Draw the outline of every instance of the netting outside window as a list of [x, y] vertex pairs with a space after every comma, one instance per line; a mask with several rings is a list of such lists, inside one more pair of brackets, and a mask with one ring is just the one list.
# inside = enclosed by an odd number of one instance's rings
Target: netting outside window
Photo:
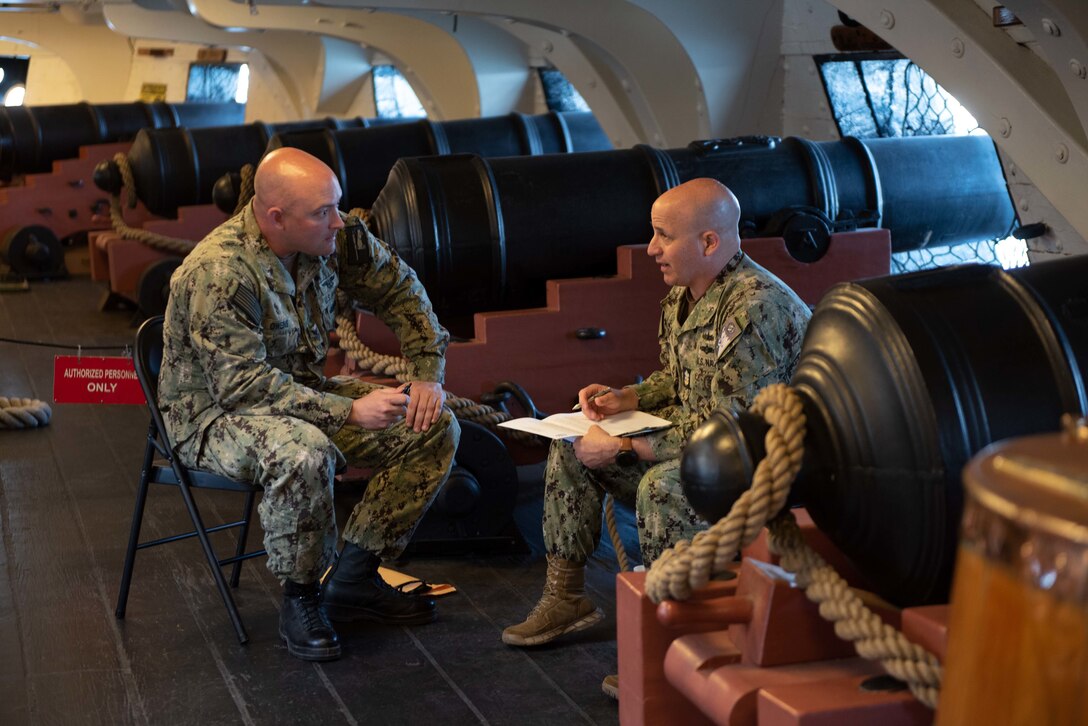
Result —
[[[914, 63], [894, 52], [819, 56], [815, 58], [841, 135], [862, 138], [957, 134], [984, 134], [974, 117], [950, 94]], [[1028, 265], [1026, 243], [1012, 237], [1001, 240], [981, 240], [949, 247], [928, 248], [893, 254], [892, 259], [892, 274], [970, 262], [999, 264], [1006, 268]]]

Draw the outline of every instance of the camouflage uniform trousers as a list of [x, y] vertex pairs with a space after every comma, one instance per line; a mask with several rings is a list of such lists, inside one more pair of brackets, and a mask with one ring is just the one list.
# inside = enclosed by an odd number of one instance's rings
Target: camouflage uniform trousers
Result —
[[[198, 460], [192, 461], [192, 446], [178, 450], [183, 462], [233, 478], [255, 482], [264, 490], [258, 510], [263, 529], [268, 568], [276, 577], [302, 583], [315, 582], [332, 560], [337, 537], [333, 499], [334, 472], [345, 460], [354, 466], [373, 469], [366, 491], [345, 525], [344, 539], [388, 559], [400, 554], [449, 473], [461, 432], [456, 419], [448, 409], [444, 409], [438, 421], [425, 432], [415, 433], [401, 421], [383, 430], [369, 430], [347, 425], [330, 438], [309, 422], [287, 416], [220, 415], [207, 429]], [[352, 379], [333, 378], [324, 390], [357, 399], [379, 386]]]
[[708, 526], [689, 505], [680, 485], [680, 459], [657, 462], [641, 462], [628, 468], [613, 464], [594, 470], [587, 469], [576, 457], [572, 443], [556, 439], [551, 446], [545, 472], [544, 512], [542, 522], [545, 545], [549, 554], [577, 562], [587, 562], [600, 541], [603, 500], [606, 492], [612, 494], [616, 501], [634, 507], [643, 563], [648, 567], [666, 549], [682, 539], [689, 539]]

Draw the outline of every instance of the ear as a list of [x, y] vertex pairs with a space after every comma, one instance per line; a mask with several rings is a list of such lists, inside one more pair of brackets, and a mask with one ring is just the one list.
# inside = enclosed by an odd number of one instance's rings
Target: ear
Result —
[[283, 229], [284, 223], [284, 209], [277, 207], [270, 207], [267, 211], [268, 218], [276, 228]]
[[721, 242], [719, 235], [710, 229], [702, 234], [701, 241], [704, 246], [703, 255], [707, 257], [711, 256], [719, 249]]

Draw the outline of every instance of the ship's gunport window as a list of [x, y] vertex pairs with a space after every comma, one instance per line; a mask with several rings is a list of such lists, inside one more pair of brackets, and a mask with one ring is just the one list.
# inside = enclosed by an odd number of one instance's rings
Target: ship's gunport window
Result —
[[[969, 111], [922, 69], [896, 51], [814, 56], [840, 135], [864, 138], [959, 134], [985, 134]], [[1028, 265], [1027, 249], [1024, 241], [1011, 237], [998, 240], [986, 240], [949, 247], [929, 248], [892, 255], [893, 272], [898, 273], [968, 262], [997, 263], [1007, 269]]]
[[377, 118], [419, 118], [426, 117], [426, 112], [418, 97], [402, 73], [394, 65], [374, 65], [372, 69], [374, 96]]
[[186, 96], [186, 102], [234, 102], [245, 104], [248, 98], [249, 80], [249, 65], [244, 63], [191, 63], [189, 69]]
[[558, 112], [591, 111], [590, 107], [561, 71], [553, 67], [539, 67], [538, 71], [546, 105], [549, 111]]

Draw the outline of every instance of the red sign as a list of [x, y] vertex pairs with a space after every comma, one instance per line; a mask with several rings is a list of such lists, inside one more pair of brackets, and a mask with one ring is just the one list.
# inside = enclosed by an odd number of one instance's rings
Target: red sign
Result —
[[56, 356], [54, 375], [54, 403], [66, 403], [145, 404], [145, 398], [137, 378], [131, 357]]

